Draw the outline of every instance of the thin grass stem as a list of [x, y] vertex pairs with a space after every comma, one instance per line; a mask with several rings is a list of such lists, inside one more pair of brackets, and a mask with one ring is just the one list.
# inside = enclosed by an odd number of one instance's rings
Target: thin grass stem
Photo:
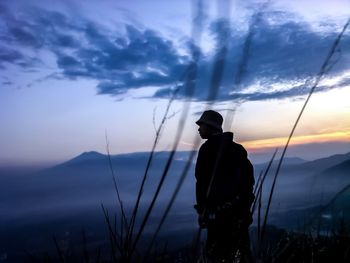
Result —
[[328, 53], [324, 62], [321, 67], [319, 72], [316, 77], [315, 81], [309, 93], [295, 122], [285, 145], [275, 173], [273, 183], [270, 192], [263, 224], [261, 241], [263, 241], [264, 236], [269, 212], [272, 199], [278, 175], [288, 147], [303, 113], [311, 97], [322, 78], [330, 69], [328, 67], [331, 61], [331, 59], [336, 51], [340, 43], [340, 41], [344, 34], [350, 23], [350, 19], [348, 19], [343, 28], [336, 38], [330, 49], [329, 53]]
[[108, 158], [108, 162], [109, 166], [112, 176], [114, 187], [117, 194], [117, 198], [120, 209], [122, 216], [123, 220], [122, 224], [124, 224], [126, 228], [128, 224], [122, 200], [120, 194], [114, 171], [109, 148], [109, 143], [108, 139], [107, 132], [105, 133], [106, 145], [106, 149]]
[[[147, 258], [156, 239], [156, 238], [170, 211], [179, 191], [181, 188], [190, 168], [196, 152], [195, 150], [192, 150], [181, 175], [172, 195], [170, 200], [157, 227], [156, 231], [154, 233], [150, 242], [147, 250], [146, 251], [146, 258]], [[200, 141], [198, 138], [195, 143], [195, 145], [198, 145]]]

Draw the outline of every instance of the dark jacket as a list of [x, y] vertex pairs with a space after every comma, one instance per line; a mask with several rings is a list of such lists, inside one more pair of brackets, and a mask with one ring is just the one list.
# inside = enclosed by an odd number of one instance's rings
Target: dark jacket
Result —
[[253, 169], [251, 164], [247, 158], [247, 153], [243, 146], [232, 141], [233, 139], [233, 133], [229, 132], [225, 132], [210, 137], [200, 148], [198, 155], [195, 172], [196, 182], [196, 195], [197, 203], [196, 208], [199, 213], [203, 213], [204, 207], [206, 213], [216, 213], [227, 201], [233, 205], [232, 210], [239, 215], [249, 213], [250, 205], [254, 199], [253, 192], [254, 179], [252, 170], [248, 171], [249, 169]]

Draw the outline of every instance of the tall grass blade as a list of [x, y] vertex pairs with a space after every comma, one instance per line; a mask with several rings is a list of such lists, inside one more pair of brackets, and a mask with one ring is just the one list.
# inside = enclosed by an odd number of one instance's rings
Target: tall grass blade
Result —
[[254, 196], [257, 196], [257, 192], [259, 188], [259, 186], [261, 182], [264, 172], [264, 170], [261, 170], [255, 185], [254, 187], [254, 191], [253, 192]]
[[260, 244], [261, 234], [261, 214], [262, 198], [262, 188], [259, 192], [258, 199], [257, 197], [258, 201], [258, 225], [257, 223], [258, 227], [258, 245]]
[[[146, 252], [146, 258], [147, 258], [150, 252], [158, 234], [168, 215], [170, 211], [180, 189], [186, 177], [191, 166], [191, 165], [196, 153], [197, 152], [193, 149], [190, 154], [189, 158], [186, 163], [185, 167], [179, 179], [169, 202], [158, 225], [156, 230], [153, 235]], [[198, 145], [200, 140], [199, 141], [199, 137], [196, 141], [195, 145]]]
[[[197, 67], [197, 63], [199, 59], [199, 53], [198, 49], [195, 44], [199, 42], [201, 32], [203, 16], [203, 7], [202, 0], [198, 0], [195, 4], [197, 8], [195, 16], [193, 20], [192, 34], [192, 38], [194, 42], [191, 47], [192, 57], [193, 61], [188, 67], [180, 78], [180, 81], [183, 81], [183, 79], [187, 78], [187, 88], [190, 81], [195, 81], [194, 75], [193, 72], [198, 70], [196, 69], [198, 68], [193, 69], [194, 65]], [[129, 236], [131, 237], [132, 235], [137, 213], [138, 208], [140, 200], [142, 195], [144, 184], [146, 180], [149, 169], [153, 158], [154, 152], [160, 137], [161, 132], [167, 118], [170, 107], [178, 92], [179, 92], [179, 88], [177, 87], [174, 92], [168, 104], [164, 115], [160, 125], [156, 133], [156, 137], [147, 163], [145, 172], [138, 195], [136, 203], [132, 216], [130, 231]], [[193, 91], [188, 91], [191, 89], [186, 88], [186, 95], [190, 98], [192, 97]]]
[[[267, 176], [268, 173], [272, 165], [276, 155], [278, 151], [278, 149], [275, 149], [275, 151], [272, 156], [270, 160], [262, 178], [259, 185], [256, 185], [256, 192], [255, 196], [259, 196], [261, 191], [262, 191], [263, 185]], [[252, 210], [251, 213], [254, 214], [256, 205], [258, 199], [256, 198], [255, 198], [252, 206]]]
[[[163, 172], [151, 202], [147, 210], [135, 239], [131, 248], [130, 253], [132, 255], [141, 236], [154, 206], [169, 170], [178, 146], [180, 139], [181, 138], [189, 110], [190, 102], [185, 101], [182, 113], [179, 122], [179, 124], [175, 138], [174, 143]], [[186, 98], [192, 98], [193, 96], [196, 83], [198, 66], [198, 61], [200, 57], [200, 53], [194, 43], [192, 46], [192, 61], [189, 65], [186, 76], [185, 92]], [[197, 9], [198, 13], [194, 19], [194, 25], [192, 29], [192, 35], [194, 40], [198, 40], [201, 31], [203, 15], [202, 10], [203, 5], [201, 0], [197, 1]]]
[[[234, 82], [233, 89], [239, 89], [245, 76], [247, 71], [247, 67], [250, 56], [250, 52], [253, 38], [255, 34], [256, 26], [260, 23], [261, 17], [264, 11], [268, 6], [272, 0], [268, 0], [258, 8], [259, 11], [253, 15], [251, 20], [249, 26], [248, 32], [244, 41], [243, 47], [242, 54], [238, 62], [238, 67], [235, 76]], [[233, 125], [234, 117], [236, 113], [238, 108], [245, 100], [239, 99], [238, 103], [233, 102], [232, 108], [227, 111], [225, 119], [225, 126], [224, 126], [226, 130], [231, 130]]]
[[329, 65], [335, 65], [330, 63], [333, 56], [336, 52], [344, 33], [348, 27], [350, 23], [350, 19], [349, 18], [343, 27], [342, 31], [338, 35], [335, 40], [323, 64], [322, 65], [320, 70], [316, 77], [315, 81], [310, 91], [294, 124], [285, 146], [284, 147], [283, 151], [276, 170], [274, 178], [267, 205], [262, 231], [262, 236], [261, 240], [262, 242], [264, 237], [268, 216], [276, 182], [283, 160], [291, 139], [293, 137], [295, 130], [308, 103], [311, 97], [322, 78], [331, 68]]
[[[221, 20], [218, 24], [217, 30], [218, 34], [218, 39], [216, 44], [217, 46], [217, 51], [215, 55], [212, 74], [210, 84], [208, 95], [206, 101], [209, 103], [208, 108], [209, 109], [216, 99], [221, 85], [221, 81], [223, 76], [225, 64], [226, 57], [228, 48], [228, 42], [230, 34], [229, 29], [230, 2], [228, 1], [218, 2], [218, 5], [223, 4], [221, 8], [225, 14], [223, 14], [224, 19]], [[221, 7], [219, 5], [218, 9]]]
[[105, 219], [105, 221], [107, 225], [110, 237], [111, 242], [111, 246], [113, 254], [113, 256], [114, 258], [116, 253], [115, 246], [119, 251], [122, 256], [124, 253], [124, 251], [120, 242], [122, 242], [122, 240], [120, 236], [118, 236], [118, 234], [113, 231], [113, 228], [111, 223], [110, 220], [108, 212], [103, 205], [102, 203], [101, 205]]
[[137, 214], [139, 206], [143, 192], [145, 181], [146, 183], [148, 173], [152, 162], [156, 147], [158, 143], [160, 138], [161, 132], [165, 123], [171, 106], [179, 90], [178, 87], [173, 93], [173, 94], [169, 101], [165, 112], [161, 122], [156, 132], [156, 134], [150, 154], [148, 159], [147, 162], [145, 170], [140, 187], [136, 200], [136, 202], [132, 213], [130, 225], [127, 236], [128, 240], [131, 242], [134, 227]]
[[147, 223], [149, 217], [151, 213], [156, 201], [163, 184], [167, 174], [170, 168], [176, 149], [172, 151], [168, 160], [165, 168], [163, 172], [162, 176], [158, 185], [155, 193], [149, 206], [147, 210], [144, 218], [142, 222], [139, 230], [135, 238], [135, 240], [131, 248], [130, 252], [131, 254], [133, 253], [140, 238]]
[[122, 224], [126, 226], [124, 227], [127, 227], [127, 220], [122, 200], [120, 194], [114, 171], [109, 148], [109, 143], [108, 139], [107, 132], [105, 133], [106, 145], [106, 149], [108, 158], [108, 162], [109, 166], [112, 176], [114, 187], [117, 194], [117, 198], [120, 209], [122, 216], [123, 220]]

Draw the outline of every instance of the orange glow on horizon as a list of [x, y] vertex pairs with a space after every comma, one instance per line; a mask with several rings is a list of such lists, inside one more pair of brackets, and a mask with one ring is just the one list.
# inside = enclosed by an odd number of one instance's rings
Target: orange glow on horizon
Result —
[[[350, 131], [341, 131], [337, 132], [322, 134], [313, 135], [293, 136], [290, 142], [290, 146], [295, 145], [307, 144], [314, 143], [337, 142], [341, 142], [350, 143]], [[275, 138], [259, 140], [249, 141], [242, 142], [245, 148], [246, 148], [253, 152], [257, 152], [271, 148], [275, 148], [283, 146], [286, 144], [288, 137], [278, 137], [280, 138]]]

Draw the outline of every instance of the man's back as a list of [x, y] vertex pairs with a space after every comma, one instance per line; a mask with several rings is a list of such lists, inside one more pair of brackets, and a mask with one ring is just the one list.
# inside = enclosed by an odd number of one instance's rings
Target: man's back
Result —
[[199, 151], [196, 167], [197, 191], [197, 203], [202, 210], [205, 207], [208, 212], [215, 212], [221, 206], [228, 202], [238, 206], [237, 209], [243, 209], [243, 206], [248, 207], [252, 201], [252, 194], [254, 181], [253, 172], [246, 169], [253, 169], [247, 157], [247, 153], [243, 146], [232, 141], [234, 135], [230, 132], [226, 132], [217, 134], [209, 138], [201, 147]]

